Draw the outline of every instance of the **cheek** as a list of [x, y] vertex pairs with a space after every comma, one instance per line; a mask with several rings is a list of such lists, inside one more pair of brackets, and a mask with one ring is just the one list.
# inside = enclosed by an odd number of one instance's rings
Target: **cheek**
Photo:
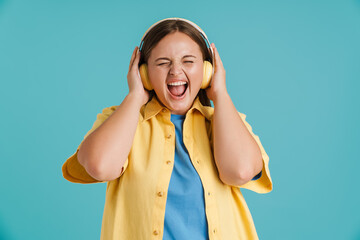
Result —
[[193, 67], [194, 68], [189, 69], [189, 72], [192, 77], [192, 80], [198, 82], [200, 82], [201, 84], [203, 77], [203, 64], [198, 64]]
[[161, 80], [162, 79], [164, 74], [162, 70], [161, 72], [161, 69], [157, 68], [148, 68], [148, 74], [150, 81], [150, 82], [152, 85], [156, 85], [160, 84]]

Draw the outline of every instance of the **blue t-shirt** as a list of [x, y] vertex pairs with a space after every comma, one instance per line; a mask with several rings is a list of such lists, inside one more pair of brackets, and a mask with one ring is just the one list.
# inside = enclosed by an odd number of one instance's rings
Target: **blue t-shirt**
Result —
[[[177, 115], [171, 114], [171, 120], [175, 127], [176, 140], [174, 165], [168, 189], [164, 225], [164, 233], [163, 238], [164, 240], [187, 239], [195, 239], [197, 240], [208, 239], [208, 228], [205, 209], [205, 204], [203, 187], [200, 178], [191, 161], [187, 150], [183, 142], [183, 123], [186, 115]], [[252, 179], [255, 180], [261, 177], [262, 171]]]
[[166, 204], [163, 240], [182, 239], [195, 239], [197, 240], [208, 239], [208, 230], [205, 209], [204, 192], [201, 180], [190, 159], [186, 148], [183, 142], [183, 137], [182, 132], [185, 115], [171, 115], [171, 120], [175, 127], [176, 138], [175, 153], [175, 158], [174, 165], [169, 185]]

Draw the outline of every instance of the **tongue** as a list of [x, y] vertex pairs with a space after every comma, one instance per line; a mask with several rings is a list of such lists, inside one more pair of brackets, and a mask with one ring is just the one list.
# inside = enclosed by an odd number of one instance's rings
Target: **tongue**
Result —
[[185, 85], [173, 86], [168, 85], [169, 90], [171, 93], [172, 94], [177, 96], [181, 96], [185, 91], [186, 87]]

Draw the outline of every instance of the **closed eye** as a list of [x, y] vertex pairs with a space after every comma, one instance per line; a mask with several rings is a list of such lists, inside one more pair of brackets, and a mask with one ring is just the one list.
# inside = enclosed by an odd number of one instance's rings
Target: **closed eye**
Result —
[[[193, 63], [193, 61], [185, 61], [185, 63]], [[163, 65], [168, 63], [161, 63], [156, 66], [158, 66]]]

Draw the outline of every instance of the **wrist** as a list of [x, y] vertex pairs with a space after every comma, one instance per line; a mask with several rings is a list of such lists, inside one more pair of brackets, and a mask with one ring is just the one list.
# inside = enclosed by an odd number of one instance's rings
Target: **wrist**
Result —
[[140, 109], [144, 103], [142, 98], [138, 96], [140, 95], [133, 92], [129, 92], [125, 98], [126, 101], [129, 101], [134, 104], [136, 108]]
[[215, 107], [219, 102], [220, 102], [225, 99], [229, 99], [230, 97], [226, 89], [225, 89], [221, 91], [219, 91], [215, 94], [214, 95], [212, 100], [214, 104]]

